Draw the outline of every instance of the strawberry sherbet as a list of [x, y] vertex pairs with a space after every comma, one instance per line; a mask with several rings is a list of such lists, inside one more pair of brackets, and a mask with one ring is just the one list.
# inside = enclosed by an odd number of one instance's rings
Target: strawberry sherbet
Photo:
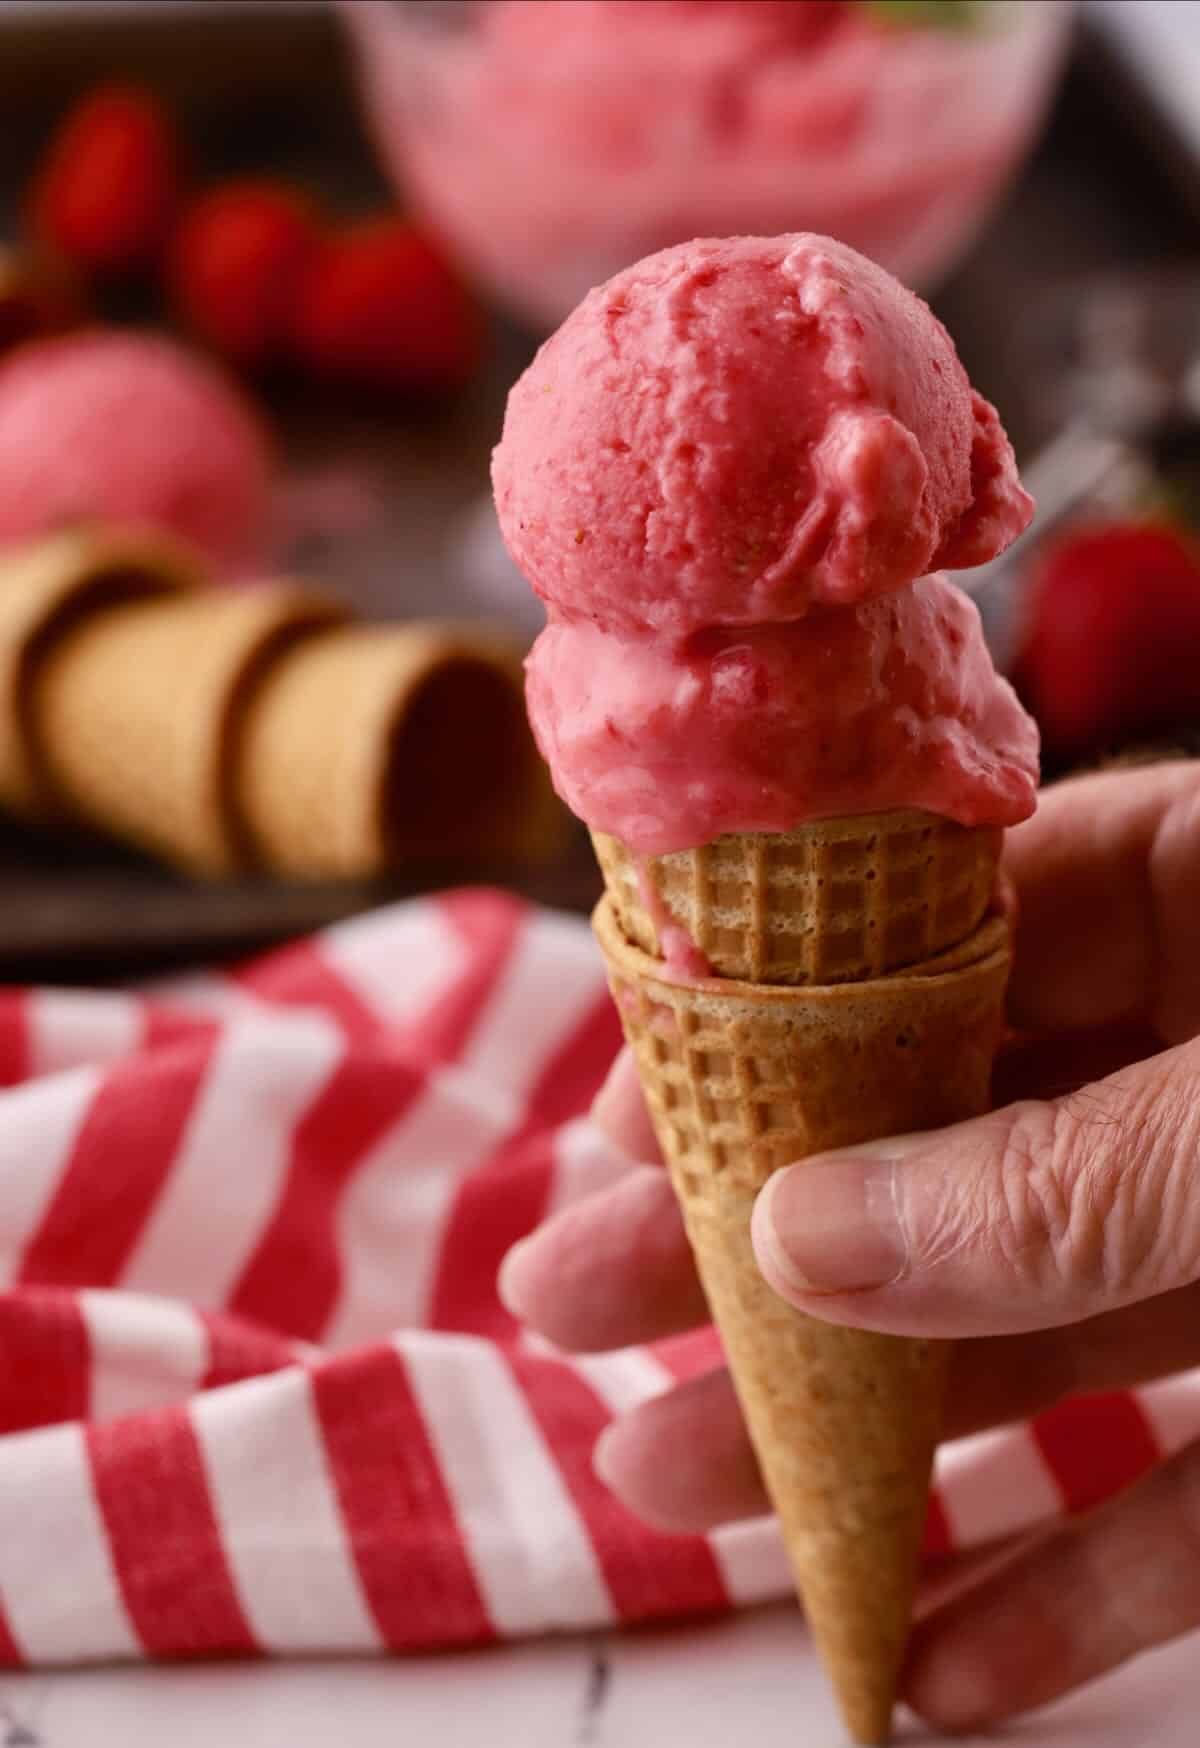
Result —
[[1033, 507], [1018, 482], [1010, 446], [993, 409], [973, 392], [947, 332], [924, 303], [867, 259], [826, 238], [798, 236], [696, 241], [652, 255], [591, 293], [540, 350], [512, 391], [494, 469], [497, 509], [509, 550], [534, 587], [564, 620], [589, 620], [611, 629], [681, 636], [706, 626], [795, 621], [816, 605], [847, 604], [909, 583], [933, 568], [973, 565], [999, 552], [1028, 523]]
[[225, 571], [251, 570], [267, 559], [274, 478], [273, 460], [263, 427], [236, 387], [206, 361], [164, 338], [143, 333], [98, 329], [22, 345], [0, 364], [0, 540], [29, 537], [73, 521], [104, 519], [164, 529], [192, 542]]
[[786, 831], [810, 818], [914, 805], [972, 825], [1011, 825], [1034, 809], [1037, 732], [1005, 681], [995, 675], [973, 604], [931, 567], [976, 565], [1001, 552], [1033, 514], [996, 412], [973, 392], [948, 335], [925, 304], [864, 257], [826, 238], [700, 240], [650, 257], [587, 296], [514, 387], [493, 466], [498, 514], [509, 549], [550, 612], [527, 665], [530, 718], [561, 795], [590, 824], [649, 854], [697, 846], [729, 831]]

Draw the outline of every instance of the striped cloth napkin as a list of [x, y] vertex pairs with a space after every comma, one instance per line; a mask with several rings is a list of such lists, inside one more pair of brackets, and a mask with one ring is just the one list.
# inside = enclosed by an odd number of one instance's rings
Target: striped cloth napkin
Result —
[[[710, 1332], [612, 1355], [573, 1360], [521, 1336], [495, 1297], [495, 1270], [509, 1244], [547, 1214], [627, 1170], [583, 1116], [618, 1043], [618, 1027], [586, 925], [476, 890], [386, 909], [227, 973], [175, 979], [130, 992], [5, 991], [0, 1002], [0, 1662], [11, 1665], [213, 1652], [381, 1651], [467, 1644], [555, 1629], [590, 1628], [744, 1604], [790, 1588], [775, 1528], [766, 1520], [695, 1537], [667, 1537], [636, 1522], [593, 1478], [589, 1452], [607, 1418], [716, 1359]], [[930, 1552], [969, 1545], [1094, 1502], [1200, 1432], [1200, 1376], [1066, 1406], [1035, 1422], [946, 1448], [928, 1526]]]

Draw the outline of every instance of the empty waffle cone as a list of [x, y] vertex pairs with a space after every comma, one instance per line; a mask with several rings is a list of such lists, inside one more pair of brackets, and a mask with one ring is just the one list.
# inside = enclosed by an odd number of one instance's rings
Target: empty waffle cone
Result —
[[214, 876], [231, 872], [248, 863], [245, 825], [238, 812], [235, 777], [239, 738], [257, 686], [290, 646], [341, 615], [329, 601], [296, 588], [282, 585], [235, 591], [205, 591], [170, 599], [130, 602], [86, 618], [58, 639], [38, 668], [33, 696], [33, 718], [51, 782], [80, 820], [154, 852], [190, 871]]
[[130, 532], [79, 528], [49, 536], [33, 543], [0, 548], [0, 804], [28, 818], [49, 819], [61, 811], [34, 723], [33, 704], [39, 671], [58, 642], [89, 618], [120, 603], [191, 589], [203, 581], [199, 564], [188, 549], [162, 538]]
[[373, 876], [412, 857], [536, 857], [554, 849], [561, 817], [528, 729], [524, 712], [520, 659], [516, 649], [469, 627], [411, 624], [392, 628], [343, 628], [293, 648], [274, 666], [247, 714], [238, 767], [238, 799], [259, 861], [279, 872], [301, 878], [352, 878]]
[[698, 1268], [786, 1544], [811, 1629], [851, 1733], [862, 1744], [886, 1741], [909, 1620], [934, 1447], [939, 1435], [947, 1346], [842, 1328], [808, 1318], [768, 1288], [753, 1258], [749, 1221], [756, 1196], [773, 1170], [817, 1151], [960, 1120], [985, 1109], [1008, 969], [1008, 924], [994, 915], [952, 951], [868, 983], [778, 988], [713, 979], [685, 986], [622, 934], [611, 898], [603, 899], [593, 918], [616, 1001], [684, 1216]]
[[656, 856], [637, 856], [616, 838], [593, 832], [596, 853], [624, 935], [653, 956], [664, 956], [663, 928], [681, 929], [718, 975], [765, 983], [820, 984], [871, 978], [929, 957], [969, 936], [983, 917], [994, 889], [1001, 834], [994, 828], [968, 828], [930, 813], [909, 809], [813, 821], [787, 833], [728, 834], [701, 848]]

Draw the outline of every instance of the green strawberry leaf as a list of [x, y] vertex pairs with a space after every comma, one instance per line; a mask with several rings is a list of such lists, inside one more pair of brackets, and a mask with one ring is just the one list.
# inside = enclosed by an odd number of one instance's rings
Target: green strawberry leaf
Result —
[[899, 27], [930, 28], [955, 32], [980, 28], [986, 21], [988, 0], [866, 0], [867, 9], [881, 22]]

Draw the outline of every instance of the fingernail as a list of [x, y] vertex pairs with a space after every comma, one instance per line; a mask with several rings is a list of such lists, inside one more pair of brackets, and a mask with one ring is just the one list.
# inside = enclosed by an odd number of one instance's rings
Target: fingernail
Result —
[[920, 1142], [921, 1137], [899, 1137], [798, 1163], [774, 1173], [760, 1193], [753, 1213], [752, 1237], [762, 1270], [774, 1286], [800, 1294], [863, 1291], [885, 1286], [902, 1274], [908, 1251], [896, 1207], [895, 1163]]
[[503, 1257], [496, 1277], [496, 1290], [501, 1303], [509, 1313], [520, 1320], [524, 1320], [523, 1289], [528, 1268], [528, 1259], [532, 1249], [531, 1238], [524, 1238], [513, 1245]]

